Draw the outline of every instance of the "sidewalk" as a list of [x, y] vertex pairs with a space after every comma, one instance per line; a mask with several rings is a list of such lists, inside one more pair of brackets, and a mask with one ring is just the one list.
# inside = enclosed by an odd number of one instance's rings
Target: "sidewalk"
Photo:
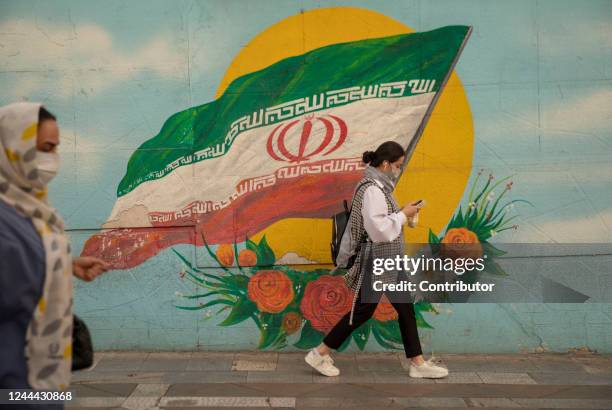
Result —
[[453, 355], [447, 354], [437, 357], [450, 371], [448, 378], [436, 380], [413, 379], [408, 376], [406, 359], [400, 353], [338, 353], [332, 356], [341, 371], [341, 376], [329, 378], [314, 372], [303, 360], [305, 353], [274, 353], [186, 352], [158, 353], [136, 352], [97, 353], [93, 368], [74, 373], [71, 389], [76, 398], [67, 408], [191, 409], [274, 408], [323, 409], [345, 407], [357, 409], [400, 408], [421, 408], [436, 409], [470, 407], [505, 408], [612, 409], [612, 355], [580, 354]]

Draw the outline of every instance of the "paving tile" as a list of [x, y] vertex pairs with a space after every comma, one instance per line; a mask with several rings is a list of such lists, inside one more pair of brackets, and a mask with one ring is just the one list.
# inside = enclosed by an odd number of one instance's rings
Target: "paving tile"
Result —
[[478, 376], [482, 379], [484, 383], [489, 384], [536, 384], [536, 381], [531, 378], [527, 373], [504, 373], [482, 372], [477, 372]]
[[276, 363], [279, 356], [279, 352], [237, 352], [234, 356], [234, 360], [258, 361], [272, 362]]
[[[282, 384], [282, 391], [283, 395], [292, 397], [309, 396], [320, 394], [319, 392], [324, 391], [329, 386], [324, 384], [303, 383]], [[278, 395], [279, 391], [279, 387], [277, 383], [259, 382], [253, 382], [246, 385], [249, 389], [255, 390], [259, 392], [263, 395], [267, 395], [271, 396]]]
[[234, 358], [231, 370], [236, 371], [275, 371], [278, 359], [278, 353], [263, 353], [259, 354], [251, 353], [237, 353]]
[[242, 397], [220, 396], [209, 396], [207, 397], [165, 397], [161, 399], [159, 404], [164, 407], [175, 406], [204, 407], [217, 406], [226, 407], [246, 407], [251, 408], [257, 406], [265, 407], [290, 408], [294, 408], [296, 400], [291, 397]]
[[534, 371], [551, 372], [577, 372], [586, 371], [583, 365], [575, 361], [571, 355], [548, 355], [542, 356], [534, 355], [529, 357], [530, 362], [535, 366]]
[[221, 371], [225, 370], [227, 371], [231, 370], [235, 355], [234, 353], [220, 353], [208, 354], [205, 352], [194, 352], [189, 361], [185, 369], [187, 371], [193, 371], [214, 370]]
[[272, 371], [276, 370], [276, 363], [274, 362], [253, 361], [241, 360], [234, 360], [231, 370], [234, 371]]
[[165, 374], [164, 372], [139, 372], [101, 371], [102, 372], [81, 373], [72, 377], [72, 384], [87, 383], [93, 382], [98, 383], [160, 383]]
[[217, 371], [195, 371], [191, 372], [168, 372], [163, 374], [162, 382], [171, 384], [180, 383], [239, 383], [246, 382], [247, 372]]
[[214, 383], [183, 383], [179, 384], [174, 384], [169, 387], [164, 397], [176, 396], [189, 397], [214, 396], [267, 396], [272, 394], [263, 392], [244, 383], [226, 383], [222, 384]]
[[333, 384], [322, 386], [318, 389], [310, 392], [308, 395], [304, 395], [303, 397], [337, 397], [366, 398], [375, 396], [380, 397], [385, 397], [385, 395], [377, 390], [374, 385], [363, 383], [347, 383], [345, 384]]
[[330, 383], [334, 384], [353, 383], [374, 383], [374, 376], [369, 372], [360, 372], [352, 370], [341, 369], [341, 372], [339, 376], [330, 377], [322, 375], [317, 372], [313, 372], [313, 383], [321, 383], [326, 384]]
[[482, 371], [504, 373], [524, 373], [537, 370], [537, 368], [529, 358], [518, 355], [514, 357], [503, 356], [499, 357], [496, 355], [489, 355], [487, 364]]
[[574, 356], [572, 359], [574, 362], [582, 366], [587, 373], [594, 374], [612, 374], [612, 356], [608, 355], [587, 355], [583, 356]]
[[73, 393], [73, 397], [126, 397], [130, 395], [137, 385], [136, 383], [106, 383], [96, 384], [72, 384], [69, 390]]
[[545, 408], [560, 408], [565, 409], [569, 408], [594, 409], [612, 409], [612, 399], [567, 399], [547, 398], [543, 399], [523, 398], [515, 398], [513, 400], [522, 406], [538, 407]]
[[345, 408], [354, 408], [358, 406], [364, 407], [369, 409], [376, 406], [385, 407], [393, 406], [393, 402], [392, 398], [384, 397], [368, 397], [364, 398], [342, 397], [335, 397], [300, 397], [296, 399], [296, 405], [298, 408], [305, 407], [312, 407], [322, 409], [334, 408], [338, 407]]
[[78, 397], [65, 404], [66, 408], [85, 407], [89, 409], [93, 407], [107, 408], [110, 407], [119, 407], [125, 402], [126, 398], [124, 397], [88, 397], [78, 398]]
[[446, 377], [438, 379], [434, 379], [436, 383], [470, 383], [481, 384], [484, 382], [476, 372], [449, 372], [449, 375]]
[[402, 369], [398, 371], [372, 371], [368, 372], [373, 376], [373, 383], [409, 383], [413, 380], [423, 380], [421, 379], [411, 379], [408, 375], [406, 371]]
[[[449, 369], [449, 372], [469, 372], [486, 371], [490, 368], [492, 360], [490, 356], [486, 355], [441, 355], [436, 359], [441, 359], [443, 364]], [[408, 368], [410, 363], [408, 359], [406, 359], [401, 361], [403, 362], [405, 367]]]
[[96, 372], [106, 372], [127, 371], [131, 371], [135, 372], [139, 371], [147, 356], [143, 355], [138, 356], [129, 357], [104, 357], [100, 360], [95, 368]]
[[464, 399], [457, 397], [395, 397], [391, 399], [393, 403], [402, 406], [412, 408], [416, 407], [435, 408], [437, 409], [441, 407], [456, 408], [461, 408], [468, 407]]
[[186, 367], [191, 363], [191, 359], [187, 358], [152, 358], [149, 356], [142, 364], [139, 370], [144, 372], [151, 371], [184, 371], [188, 368]]
[[288, 353], [279, 355], [277, 362], [276, 371], [284, 371], [298, 369], [311, 369], [309, 365], [305, 361], [305, 353]]
[[201, 371], [206, 370], [229, 371], [232, 369], [232, 364], [234, 361], [233, 357], [212, 357], [210, 358], [204, 358], [198, 359], [192, 358], [187, 364], [186, 371]]
[[523, 406], [511, 399], [501, 397], [489, 398], [483, 397], [485, 398], [470, 398], [466, 399], [466, 401], [470, 407], [498, 408], [519, 408]]
[[[555, 391], [550, 391], [544, 394], [537, 396], [533, 396], [533, 398], [555, 397], [560, 398], [585, 399], [589, 398], [592, 399], [612, 399], [612, 386], [594, 385], [564, 385], [566, 386], [561, 386]], [[551, 390], [557, 386], [546, 386], [546, 389]], [[530, 397], [525, 395], [521, 395], [521, 397]]]
[[283, 384], [288, 383], [312, 383], [313, 379], [313, 372], [307, 368], [300, 372], [278, 371], [270, 373], [258, 371], [249, 371], [247, 375], [247, 383], [269, 382], [274, 383], [279, 383]]
[[403, 371], [404, 369], [400, 361], [396, 355], [392, 354], [388, 354], [366, 355], [368, 356], [358, 354], [356, 357], [357, 369], [361, 371]]
[[612, 385], [612, 374], [604, 373], [599, 373], [595, 374], [580, 372], [530, 372], [529, 374], [534, 381], [539, 384], [550, 384], [573, 385]]

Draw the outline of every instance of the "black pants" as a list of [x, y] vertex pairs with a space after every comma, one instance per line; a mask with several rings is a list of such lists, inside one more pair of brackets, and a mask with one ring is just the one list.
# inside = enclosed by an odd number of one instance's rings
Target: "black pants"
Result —
[[[373, 316], [378, 303], [361, 303], [362, 291], [366, 285], [361, 286], [354, 310], [352, 325], [349, 324], [350, 315], [350, 311], [346, 314], [340, 320], [325, 337], [323, 341], [326, 346], [337, 350], [351, 333]], [[407, 358], [415, 357], [422, 354], [421, 346], [418, 333], [414, 307], [412, 303], [404, 303], [394, 302], [389, 298], [398, 315], [398, 322], [405, 352]], [[379, 296], [383, 295], [379, 292]]]

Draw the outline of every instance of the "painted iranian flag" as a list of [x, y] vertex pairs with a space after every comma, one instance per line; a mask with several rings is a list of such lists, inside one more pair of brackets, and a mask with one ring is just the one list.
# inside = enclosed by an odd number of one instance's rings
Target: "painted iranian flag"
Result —
[[417, 143], [436, 100], [453, 68], [471, 30], [468, 26], [448, 26], [431, 31], [335, 44], [282, 60], [266, 68], [235, 79], [218, 100], [176, 113], [167, 120], [158, 134], [141, 145], [132, 155], [117, 191], [118, 198], [102, 232], [89, 238], [82, 254], [103, 257], [117, 270], [136, 266], [169, 246], [180, 243], [202, 245], [202, 232], [209, 244], [241, 242], [278, 220], [291, 217], [326, 218], [340, 211], [342, 200], [349, 198], [365, 167], [361, 160], [361, 154], [388, 140], [397, 141], [411, 153]]

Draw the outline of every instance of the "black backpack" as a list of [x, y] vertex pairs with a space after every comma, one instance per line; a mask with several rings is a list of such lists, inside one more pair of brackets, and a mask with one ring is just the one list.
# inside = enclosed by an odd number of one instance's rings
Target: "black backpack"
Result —
[[72, 353], [72, 370], [80, 370], [92, 366], [93, 362], [93, 348], [90, 333], [85, 323], [77, 316], [73, 314], [73, 330]]
[[[330, 244], [332, 261], [334, 266], [338, 267], [337, 262], [337, 257], [339, 253], [342, 239], [347, 229], [348, 224], [353, 206], [354, 195], [351, 203], [351, 207], [349, 210], [347, 200], [343, 200], [343, 204], [344, 210], [332, 216], [332, 240]], [[347, 266], [342, 268], [349, 269], [353, 265], [359, 250], [358, 248], [355, 253], [349, 258]], [[370, 182], [369, 180], [362, 183], [355, 189], [354, 193], [355, 195], [362, 186]]]

